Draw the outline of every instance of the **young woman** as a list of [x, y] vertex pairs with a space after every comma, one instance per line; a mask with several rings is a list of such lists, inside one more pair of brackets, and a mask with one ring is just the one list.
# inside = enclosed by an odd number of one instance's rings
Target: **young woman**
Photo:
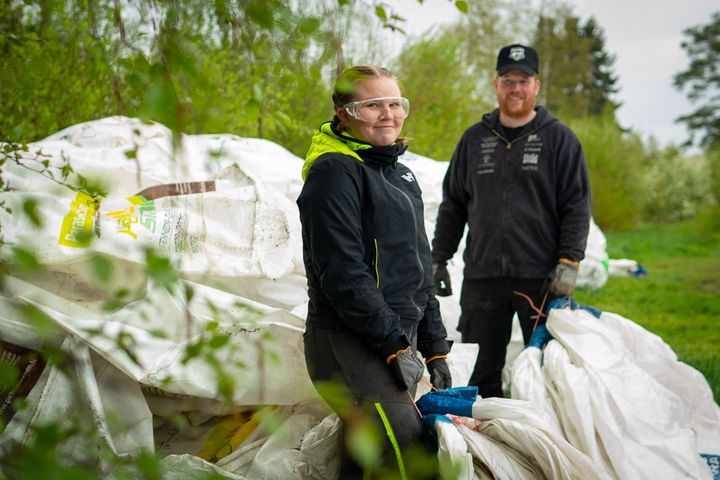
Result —
[[[364, 65], [349, 68], [337, 79], [333, 96], [335, 116], [315, 133], [303, 169], [304, 187], [297, 201], [303, 229], [304, 259], [308, 283], [309, 304], [305, 336], [305, 353], [309, 374], [321, 394], [343, 420], [346, 429], [357, 421], [360, 410], [376, 421], [384, 435], [384, 466], [403, 470], [402, 451], [420, 441], [421, 421], [413, 401], [416, 385], [425, 369], [415, 350], [424, 356], [434, 386], [439, 389], [452, 386], [446, 359], [450, 347], [433, 290], [430, 250], [424, 226], [421, 192], [413, 173], [397, 159], [407, 148], [400, 136], [404, 121], [409, 113], [409, 101], [402, 96], [397, 81], [387, 69]], [[351, 409], [327, 393], [326, 384], [339, 385], [349, 392]], [[352, 478], [346, 462], [342, 478]]]

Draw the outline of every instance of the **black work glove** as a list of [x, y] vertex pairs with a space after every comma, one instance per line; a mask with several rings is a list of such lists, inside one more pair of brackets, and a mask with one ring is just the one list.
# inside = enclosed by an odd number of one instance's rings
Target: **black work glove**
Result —
[[435, 285], [435, 294], [438, 296], [448, 296], [452, 295], [452, 290], [450, 276], [447, 270], [445, 263], [432, 263], [433, 278]]
[[576, 283], [579, 264], [567, 259], [560, 259], [555, 269], [550, 275], [550, 284], [548, 288], [548, 292], [550, 296], [565, 296], [569, 297], [573, 295]]
[[407, 390], [419, 382], [422, 377], [424, 370], [424, 366], [422, 362], [417, 356], [410, 346], [398, 351], [387, 358], [387, 362], [398, 384], [402, 390]]
[[437, 355], [430, 358], [426, 363], [430, 376], [431, 383], [436, 389], [440, 390], [452, 387], [452, 379], [448, 364], [446, 363], [447, 354]]

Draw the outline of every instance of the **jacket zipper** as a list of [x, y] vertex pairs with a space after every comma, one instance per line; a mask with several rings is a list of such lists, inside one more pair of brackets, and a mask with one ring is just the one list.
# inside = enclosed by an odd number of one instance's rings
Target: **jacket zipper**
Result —
[[376, 288], [380, 289], [380, 284], [379, 263], [379, 250], [378, 243], [377, 239], [374, 239], [375, 253], [375, 259], [374, 264], [376, 276]]
[[512, 141], [507, 140], [503, 135], [493, 128], [490, 130], [500, 139], [506, 144], [506, 148], [509, 150], [515, 142], [524, 138], [534, 133], [536, 130], [534, 129], [519, 136]]
[[[514, 143], [530, 135], [537, 130], [533, 129], [519, 136], [512, 141], [507, 140], [502, 134], [493, 128], [490, 130], [502, 141], [506, 144], [506, 149], [509, 151]], [[500, 257], [500, 263], [501, 275], [506, 275], [509, 268], [509, 259], [507, 254], [503, 253]], [[505, 207], [505, 193], [503, 196], [503, 210]], [[506, 215], [502, 215], [503, 223], [506, 221]], [[503, 231], [507, 232], [506, 225], [503, 225]], [[503, 170], [503, 177], [507, 174], [504, 168]], [[502, 166], [509, 169], [509, 165], [504, 165]], [[507, 244], [504, 240], [502, 244]]]

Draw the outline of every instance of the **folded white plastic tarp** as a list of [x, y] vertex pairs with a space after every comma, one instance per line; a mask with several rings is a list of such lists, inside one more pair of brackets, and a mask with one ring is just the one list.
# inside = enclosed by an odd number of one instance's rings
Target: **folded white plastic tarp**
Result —
[[[271, 308], [207, 286], [185, 282], [181, 283], [194, 289], [194, 300], [188, 303], [179, 287], [171, 292], [160, 286], [151, 288], [146, 297], [111, 313], [83, 312], [71, 302], [19, 279], [7, 278], [6, 287], [15, 299], [35, 305], [67, 332], [85, 341], [89, 346], [135, 381], [148, 387], [155, 387], [167, 392], [209, 399], [219, 398], [217, 371], [202, 356], [183, 362], [186, 347], [210, 335], [206, 328], [209, 323], [216, 322], [215, 331], [228, 336], [227, 341], [214, 350], [214, 354], [238, 386], [233, 391], [233, 403], [239, 405], [283, 405], [318, 398], [306, 371], [302, 343], [303, 321], [280, 309]], [[123, 335], [127, 344], [132, 346], [132, 356], [118, 341], [119, 335]]]
[[473, 459], [472, 453], [469, 450], [468, 445], [456, 427], [449, 418], [443, 415], [426, 415], [423, 419], [424, 428], [434, 431], [437, 439], [439, 470], [440, 478], [444, 479], [463, 480], [472, 480], [478, 477], [474, 474]]
[[[472, 441], [473, 458], [484, 465], [478, 470], [488, 472], [498, 478], [542, 478], [565, 479], [589, 479], [602, 478], [593, 462], [584, 454], [568, 443], [550, 421], [548, 416], [528, 402], [514, 399], [494, 398], [483, 399], [477, 396], [477, 387], [459, 387], [425, 394], [416, 402], [423, 415], [450, 414], [454, 422], [469, 428], [474, 434], [465, 429], [460, 430], [463, 436], [481, 435], [483, 440]], [[495, 445], [487, 449], [487, 440]], [[511, 449], [512, 453], [508, 454], [507, 449]]]
[[[637, 363], [622, 332], [610, 327], [608, 323], [583, 310], [558, 309], [549, 311], [548, 328], [553, 335], [567, 350], [573, 363], [587, 372], [592, 394], [590, 398], [596, 431], [601, 440], [619, 478], [709, 478], [709, 472], [699, 453], [716, 453], [700, 451], [695, 430], [688, 407], [681, 397], [661, 383]], [[717, 422], [715, 434], [720, 433], [720, 422]]]
[[534, 346], [529, 346], [520, 352], [512, 366], [511, 398], [526, 400], [530, 402], [537, 408], [547, 415], [549, 420], [553, 426], [560, 430], [560, 423], [543, 380], [542, 367], [542, 353], [541, 349]]
[[670, 348], [658, 337], [633, 322], [618, 315], [565, 307], [549, 309], [547, 328], [554, 338], [547, 343], [541, 353], [540, 348], [529, 346], [518, 358], [513, 377], [513, 397], [536, 402], [546, 411], [549, 404], [556, 415], [565, 438], [592, 459], [604, 473], [618, 479], [633, 478], [692, 478], [699, 479], [714, 478], [709, 466], [720, 457], [720, 408], [715, 404], [709, 384], [700, 373], [678, 360]]
[[[0, 352], [38, 352], [43, 345], [54, 345], [71, 358], [69, 375], [52, 365], [39, 365], [42, 374], [33, 377], [25, 396], [26, 409], [5, 413], [10, 420], [0, 437], [0, 451], [5, 453], [32, 442], [34, 428], [53, 422], [67, 427], [72, 420], [85, 420], [116, 456], [137, 455], [141, 450], [153, 452], [162, 444], [163, 479], [205, 478], [202, 474], [212, 472], [220, 479], [322, 479], [338, 477], [341, 424], [339, 418], [318, 398], [306, 373], [301, 348], [301, 330], [289, 314], [245, 302], [230, 294], [195, 285], [195, 297], [214, 304], [212, 308], [200, 301], [192, 306], [163, 289], [149, 290], [160, 294], [103, 316], [19, 280], [6, 276], [6, 297], [0, 297]], [[236, 383], [231, 404], [220, 404], [216, 373], [201, 360], [182, 361], [187, 343], [199, 340], [208, 322], [218, 322], [215, 331], [228, 333], [230, 342], [214, 351]], [[255, 410], [267, 404], [277, 430], [253, 426], [249, 431], [242, 422], [231, 428], [219, 429], [229, 413]], [[78, 436], [60, 446], [69, 461], [84, 462], [83, 452], [96, 448], [91, 437]], [[28, 304], [40, 309], [52, 323], [42, 333], [17, 309]], [[162, 418], [186, 417], [192, 426], [179, 432], [175, 422], [167, 421], [172, 429], [161, 437], [157, 423]], [[194, 319], [189, 338], [183, 324], [188, 318], [183, 311]], [[98, 464], [99, 471], [109, 474], [113, 462]], [[122, 331], [127, 349], [118, 348], [118, 333]], [[222, 455], [210, 464], [208, 456], [220, 448]], [[249, 306], [254, 309], [255, 318], [247, 318]], [[207, 419], [207, 428], [199, 421]]]
[[[613, 478], [618, 478], [610, 461], [602, 443], [598, 441], [591, 406], [591, 397], [594, 393], [590, 387], [587, 373], [571, 363], [568, 353], [562, 345], [555, 340], [550, 340], [543, 349], [542, 380], [561, 425], [561, 430], [568, 441], [595, 461], [596, 465]], [[524, 398], [518, 392], [518, 398]]]
[[[26, 407], [16, 412], [5, 412], [9, 420], [0, 437], [0, 451], [5, 457], [18, 446], [34, 442], [36, 427], [54, 423], [62, 428], [71, 429], [79, 428], [92, 429], [113, 454], [120, 456], [136, 455], [142, 450], [153, 450], [152, 416], [138, 384], [112, 365], [70, 336], [61, 336], [51, 340], [36, 334], [37, 343], [13, 344], [15, 349], [22, 348], [30, 354], [43, 344], [49, 345], [58, 339], [64, 338], [55, 348], [64, 351], [70, 360], [65, 362], [66, 370], [50, 363], [43, 365], [40, 375], [30, 380], [29, 389], [23, 399]], [[97, 449], [94, 438], [82, 435], [69, 436], [61, 447], [63, 453], [74, 458], [90, 449]], [[0, 297], [0, 340], [5, 342], [0, 350], [5, 351], [10, 345], [6, 332], [14, 326], [3, 316], [13, 308]]]

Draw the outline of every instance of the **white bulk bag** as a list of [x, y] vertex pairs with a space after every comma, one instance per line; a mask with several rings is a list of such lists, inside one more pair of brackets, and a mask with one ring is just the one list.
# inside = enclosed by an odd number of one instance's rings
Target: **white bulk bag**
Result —
[[689, 422], [689, 411], [682, 399], [637, 365], [628, 350], [622, 334], [609, 327], [585, 310], [553, 309], [549, 312], [547, 324], [549, 331], [567, 350], [573, 364], [585, 370], [588, 376], [595, 429], [619, 478], [709, 478], [709, 471], [699, 455], [696, 435]]
[[602, 443], [598, 443], [591, 405], [591, 399], [593, 392], [590, 387], [588, 377], [584, 370], [573, 365], [565, 348], [557, 340], [550, 340], [543, 349], [543, 359], [542, 372], [545, 384], [554, 409], [560, 422], [563, 435], [571, 444], [590, 457], [604, 474], [613, 478], [617, 477], [605, 451]]
[[514, 362], [512, 368], [511, 397], [515, 399], [527, 401], [547, 414], [553, 427], [560, 431], [560, 424], [555, 411], [551, 403], [545, 384], [542, 373], [542, 351], [536, 347], [530, 346], [522, 350]]

